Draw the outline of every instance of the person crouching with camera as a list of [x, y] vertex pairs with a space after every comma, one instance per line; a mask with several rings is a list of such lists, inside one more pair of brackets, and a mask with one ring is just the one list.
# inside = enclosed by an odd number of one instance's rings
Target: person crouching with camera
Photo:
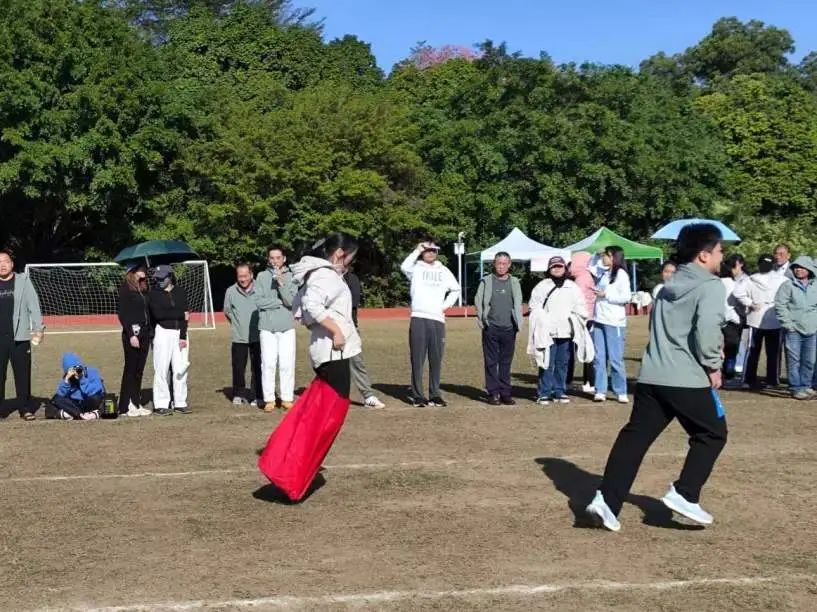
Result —
[[[152, 318], [155, 323], [153, 345], [153, 354], [154, 376], [153, 389], [154, 415], [169, 415], [175, 412], [189, 415], [187, 380], [189, 366], [188, 353], [188, 327], [189, 311], [187, 298], [184, 289], [176, 284], [176, 279], [171, 267], [167, 265], [158, 265], [153, 273], [154, 286], [149, 293], [149, 305]], [[172, 366], [173, 404], [171, 408], [170, 383], [169, 379]]]
[[85, 365], [78, 354], [69, 352], [64, 354], [62, 358], [63, 377], [58, 386], [55, 394], [46, 408], [46, 417], [52, 419], [73, 420], [71, 419], [92, 420], [100, 418], [100, 410], [105, 394], [105, 387], [99, 372], [96, 368]]

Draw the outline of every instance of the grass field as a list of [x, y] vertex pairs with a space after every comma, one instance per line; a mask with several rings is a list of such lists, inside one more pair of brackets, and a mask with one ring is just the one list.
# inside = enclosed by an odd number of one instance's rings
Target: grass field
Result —
[[[0, 424], [0, 513], [4, 520], [0, 552], [0, 610], [67, 609], [154, 610], [343, 609], [640, 610], [813, 610], [817, 601], [817, 402], [796, 403], [777, 394], [723, 393], [730, 424], [730, 440], [701, 502], [716, 517], [715, 525], [705, 530], [674, 520], [657, 500], [679, 471], [687, 446], [680, 427], [672, 425], [649, 453], [622, 517], [620, 534], [585, 528], [576, 514], [591, 497], [613, 440], [630, 409], [613, 403], [597, 406], [581, 398], [566, 406], [537, 407], [532, 402], [535, 374], [520, 346], [513, 372], [519, 406], [494, 408], [481, 403], [482, 371], [479, 337], [471, 321], [449, 321], [443, 382], [450, 409], [413, 409], [403, 404], [407, 380], [407, 321], [362, 323], [367, 364], [389, 407], [378, 411], [353, 408], [312, 495], [300, 506], [280, 503], [255, 468], [257, 452], [281, 416], [231, 406], [223, 391], [230, 379], [227, 329], [192, 334], [190, 379], [193, 414], [93, 422], [22, 421], [14, 414]], [[34, 394], [50, 395], [57, 381], [61, 351], [72, 347], [102, 369], [109, 387], [117, 391], [122, 359], [118, 336], [51, 336], [35, 352]], [[646, 333], [642, 318], [631, 326], [627, 366], [633, 375]], [[309, 383], [305, 334], [299, 333], [298, 386]]]

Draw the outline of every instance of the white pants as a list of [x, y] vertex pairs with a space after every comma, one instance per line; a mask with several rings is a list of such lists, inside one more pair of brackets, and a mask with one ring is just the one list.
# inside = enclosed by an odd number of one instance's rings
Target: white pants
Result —
[[736, 364], [735, 369], [736, 373], [741, 374], [740, 379], [742, 380], [746, 362], [748, 358], [748, 354], [751, 341], [751, 328], [746, 328], [742, 330], [738, 353], [736, 357]]
[[153, 392], [154, 409], [166, 408], [170, 407], [169, 372], [171, 364], [173, 369], [173, 395], [174, 407], [187, 407], [187, 371], [189, 367], [188, 354], [188, 349], [181, 350], [179, 346], [180, 338], [180, 330], [166, 329], [157, 324], [153, 344], [153, 363], [154, 369]]
[[276, 400], [276, 368], [280, 378], [280, 399], [285, 402], [294, 402], [295, 372], [296, 346], [296, 332], [294, 328], [284, 332], [272, 332], [264, 330], [260, 330], [260, 338], [262, 365], [262, 384], [264, 401], [270, 403]]

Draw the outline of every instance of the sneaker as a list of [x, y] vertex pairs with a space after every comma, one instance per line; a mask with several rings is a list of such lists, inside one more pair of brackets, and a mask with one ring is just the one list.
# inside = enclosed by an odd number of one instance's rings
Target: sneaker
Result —
[[80, 420], [95, 420], [101, 418], [98, 410], [82, 413], [80, 415]]
[[561, 395], [554, 398], [554, 403], [565, 404], [567, 404], [571, 402], [570, 398], [566, 395]]
[[247, 403], [245, 399], [243, 397], [237, 396], [233, 398], [232, 403], [235, 406], [241, 406]]
[[258, 409], [260, 404], [259, 400], [252, 400], [249, 404], [250, 407], [253, 408]]
[[376, 396], [372, 395], [364, 399], [364, 406], [375, 409], [381, 409], [385, 408], [385, 404], [381, 401], [376, 397]]
[[596, 393], [593, 398], [593, 401], [598, 403], [605, 402], [607, 398], [605, 394], [600, 393]]
[[147, 408], [140, 406], [137, 410], [138, 413], [137, 416], [147, 416], [152, 415], [153, 411]]
[[511, 397], [507, 397], [502, 397], [500, 400], [502, 404], [503, 405], [508, 406], [512, 406], [516, 405], [516, 401]]
[[64, 410], [60, 410], [59, 413], [59, 418], [62, 420], [73, 420], [74, 417], [69, 413]]
[[122, 416], [134, 417], [143, 416], [141, 409], [131, 404], [129, 407], [128, 412], [122, 414]]
[[688, 501], [676, 491], [673, 484], [671, 484], [669, 490], [662, 499], [663, 504], [673, 511], [693, 521], [703, 525], [711, 525], [714, 520], [712, 516], [701, 508], [700, 504], [696, 503], [692, 503]]
[[418, 398], [411, 397], [408, 402], [414, 407], [428, 407], [428, 401], [424, 398]]
[[157, 416], [165, 416], [172, 415], [174, 411], [174, 409], [170, 408], [158, 408], [153, 411], [153, 414]]
[[551, 402], [550, 398], [542, 396], [537, 398], [536, 403], [538, 405], [549, 405]]
[[809, 390], [801, 390], [793, 393], [792, 396], [793, 398], [800, 401], [805, 400], [810, 400], [813, 396], [813, 392]]
[[294, 406], [294, 402], [292, 401], [283, 401], [283, 399], [280, 403], [280, 409], [285, 412], [289, 410]]
[[437, 397], [431, 398], [429, 401], [429, 406], [436, 407], [447, 407], [448, 405], [446, 401], [442, 398], [438, 396]]
[[595, 394], [595, 387], [589, 383], [584, 383], [582, 386], [582, 392], [586, 394], [591, 395]]
[[174, 406], [174, 411], [177, 412], [184, 414], [190, 414], [192, 413], [192, 409], [188, 406]]
[[497, 395], [493, 396], [489, 396], [486, 400], [486, 403], [492, 406], [498, 406], [502, 405], [502, 403], [501, 398]]
[[621, 404], [629, 404], [630, 402], [629, 398], [626, 394], [622, 394], [617, 396], [617, 402]]
[[608, 506], [601, 492], [597, 491], [591, 504], [587, 506], [586, 511], [589, 516], [596, 522], [601, 524], [605, 528], [616, 533], [620, 530], [621, 526], [616, 516]]
[[276, 409], [276, 403], [274, 402], [266, 402], [263, 408], [264, 412], [269, 413], [273, 413]]

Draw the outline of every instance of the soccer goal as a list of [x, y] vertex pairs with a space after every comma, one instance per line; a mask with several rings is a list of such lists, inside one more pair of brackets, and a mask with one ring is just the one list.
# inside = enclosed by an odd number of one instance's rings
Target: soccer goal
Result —
[[[99, 263], [52, 263], [28, 264], [25, 270], [32, 282], [39, 298], [48, 333], [98, 333], [121, 332], [121, 327], [117, 318], [118, 292], [124, 278], [125, 271], [123, 267], [113, 262]], [[190, 329], [216, 329], [208, 262], [195, 260], [172, 264], [178, 283], [186, 292], [190, 309]]]

